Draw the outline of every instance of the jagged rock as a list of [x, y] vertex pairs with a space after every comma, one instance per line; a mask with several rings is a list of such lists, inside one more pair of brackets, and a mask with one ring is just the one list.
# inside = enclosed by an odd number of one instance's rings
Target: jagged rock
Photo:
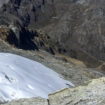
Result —
[[49, 99], [50, 105], [105, 105], [105, 77], [97, 79], [95, 79], [91, 81], [90, 81], [82, 86], [81, 86], [74, 88], [65, 89], [61, 90], [49, 95]]

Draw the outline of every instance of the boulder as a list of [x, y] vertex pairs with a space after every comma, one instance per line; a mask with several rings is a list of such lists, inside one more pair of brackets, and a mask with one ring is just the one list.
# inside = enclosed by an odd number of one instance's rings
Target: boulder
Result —
[[82, 86], [77, 87], [73, 88], [65, 89], [58, 91], [49, 95], [49, 99], [50, 105], [105, 105], [105, 77], [97, 79], [95, 79], [91, 81], [90, 81]]

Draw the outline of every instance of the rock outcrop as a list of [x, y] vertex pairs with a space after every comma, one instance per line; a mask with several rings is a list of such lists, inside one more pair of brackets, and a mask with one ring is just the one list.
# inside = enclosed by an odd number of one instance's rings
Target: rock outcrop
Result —
[[[56, 48], [53, 44], [52, 40], [50, 38], [47, 34], [45, 34], [39, 30], [31, 31], [33, 30], [28, 30], [27, 28], [23, 28], [21, 27], [20, 29], [16, 27], [11, 25], [11, 26], [8, 27], [4, 25], [0, 26], [0, 39], [6, 42], [14, 47], [20, 48], [26, 50], [39, 50], [40, 48], [45, 50], [53, 54], [54, 54], [54, 51], [52, 51], [57, 49]], [[52, 48], [53, 46], [53, 49]]]
[[69, 88], [58, 91], [49, 95], [49, 99], [48, 100], [46, 99], [39, 98], [27, 99], [23, 99], [16, 101], [11, 102], [6, 104], [1, 104], [4, 105], [105, 105], [105, 77], [97, 79], [95, 79], [86, 83], [82, 86], [77, 87], [73, 88]]

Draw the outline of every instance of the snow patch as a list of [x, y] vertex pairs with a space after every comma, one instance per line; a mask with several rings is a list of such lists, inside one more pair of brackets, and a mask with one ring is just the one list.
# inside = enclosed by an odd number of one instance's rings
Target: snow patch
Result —
[[60, 77], [57, 73], [41, 64], [35, 61], [30, 60], [26, 58], [17, 55], [6, 53], [0, 53], [0, 98], [1, 96], [4, 100], [9, 101], [15, 99], [25, 98], [38, 97], [48, 98], [48, 94], [59, 89], [68, 87], [68, 85], [70, 86], [74, 86], [71, 82], [67, 81]]

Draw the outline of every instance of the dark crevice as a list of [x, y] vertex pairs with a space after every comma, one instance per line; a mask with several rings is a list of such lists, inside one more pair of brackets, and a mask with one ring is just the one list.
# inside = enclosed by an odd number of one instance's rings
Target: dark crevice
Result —
[[30, 32], [28, 31], [23, 28], [21, 32], [20, 33], [20, 40], [19, 38], [20, 41], [19, 46], [21, 49], [28, 50], [36, 50], [34, 49], [38, 50], [38, 49], [37, 45], [33, 42], [34, 37], [38, 34], [35, 32], [36, 33]]
[[18, 36], [17, 37], [16, 33], [14, 33], [11, 29], [8, 36], [7, 37], [7, 42], [12, 45], [18, 48], [26, 50], [38, 50], [38, 47], [33, 40], [34, 40], [34, 39], [37, 35], [38, 37], [37, 32], [31, 32], [27, 30], [24, 28], [22, 28], [21, 31], [20, 31]]

